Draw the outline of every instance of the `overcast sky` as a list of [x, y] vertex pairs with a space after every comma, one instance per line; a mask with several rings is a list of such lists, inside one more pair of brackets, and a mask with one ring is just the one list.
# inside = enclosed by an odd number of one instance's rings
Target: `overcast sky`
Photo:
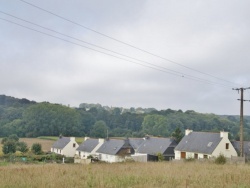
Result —
[[[0, 93], [18, 98], [25, 98], [39, 102], [45, 101], [78, 107], [80, 103], [99, 103], [103, 105], [122, 107], [140, 107], [147, 108], [152, 107], [157, 109], [192, 110], [203, 113], [228, 114], [238, 115], [240, 110], [240, 103], [237, 99], [241, 96], [236, 92], [231, 88], [250, 87], [250, 10], [250, 1], [246, 0], [237, 1], [233, 0], [202, 0], [179, 1], [171, 0], [77, 0], [24, 0], [27, 2], [65, 18], [63, 19], [28, 4], [19, 0], [0, 0]], [[250, 115], [250, 102], [244, 102], [244, 114]], [[245, 90], [244, 99], [250, 99], [250, 90]], [[20, 20], [22, 19], [44, 27], [42, 28]], [[51, 31], [61, 32], [64, 36]], [[17, 25], [6, 21], [7, 20], [21, 25]], [[24, 26], [35, 30], [28, 29], [20, 26]], [[38, 32], [48, 33], [47, 35]], [[7, 14], [17, 17], [12, 17]]]

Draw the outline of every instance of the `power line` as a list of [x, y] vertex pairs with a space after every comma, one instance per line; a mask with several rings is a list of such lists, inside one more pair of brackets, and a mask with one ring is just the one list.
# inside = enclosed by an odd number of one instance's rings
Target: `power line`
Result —
[[140, 62], [145, 63], [151, 66], [158, 67], [156, 68], [167, 70], [181, 75], [184, 76], [192, 77], [194, 79], [202, 80], [206, 82], [210, 82], [211, 84], [211, 81], [210, 81], [193, 76], [183, 73], [173, 70], [169, 69], [165, 67], [159, 66], [156, 65], [139, 59], [122, 54], [97, 45], [90, 43], [74, 37], [67, 35], [57, 31], [51, 29], [37, 24], [26, 20], [13, 15], [2, 11], [0, 9], [0, 13], [13, 17], [17, 19], [25, 22], [47, 30], [70, 38], [93, 46], [101, 49], [104, 50], [114, 53], [118, 55], [123, 56], [130, 59], [135, 60]]
[[175, 76], [184, 78], [196, 81], [202, 82], [208, 84], [214, 85], [218, 85], [229, 88], [230, 86], [223, 84], [207, 80], [196, 77], [179, 72], [169, 69], [168, 70], [173, 72], [169, 72], [165, 70], [163, 70], [159, 67], [155, 67], [147, 65], [133, 61], [111, 54], [98, 50], [82, 45], [65, 39], [49, 34], [32, 28], [14, 22], [3, 18], [0, 18], [2, 20], [19, 26], [39, 33], [44, 35], [52, 37], [75, 45], [100, 53], [125, 61], [135, 64], [145, 67], [150, 68], [155, 70], [160, 71], [164, 73], [171, 74]]
[[26, 4], [36, 8], [52, 15], [64, 20], [81, 27], [85, 29], [93, 32], [100, 35], [125, 45], [140, 51], [156, 57], [161, 59], [172, 63], [185, 68], [199, 73], [204, 75], [209, 76], [222, 81], [233, 84], [234, 85], [239, 85], [239, 84], [229, 81], [219, 77], [213, 75], [208, 73], [203, 72], [185, 65], [181, 64], [177, 62], [166, 58], [148, 51], [135, 46], [128, 43], [115, 38], [98, 31], [83, 25], [69, 19], [54, 13], [38, 6], [28, 2], [24, 0], [18, 0]]

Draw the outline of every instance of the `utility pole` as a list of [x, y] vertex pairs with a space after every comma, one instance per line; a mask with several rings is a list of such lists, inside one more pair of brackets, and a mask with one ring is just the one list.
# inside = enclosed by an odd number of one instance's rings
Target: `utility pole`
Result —
[[250, 101], [250, 100], [244, 100], [243, 96], [244, 90], [249, 89], [250, 89], [250, 87], [246, 88], [233, 88], [233, 90], [237, 90], [239, 92], [240, 90], [241, 98], [237, 100], [240, 100], [240, 157], [243, 157], [244, 153], [244, 144], [243, 131], [244, 127], [243, 122], [243, 102], [246, 101]]

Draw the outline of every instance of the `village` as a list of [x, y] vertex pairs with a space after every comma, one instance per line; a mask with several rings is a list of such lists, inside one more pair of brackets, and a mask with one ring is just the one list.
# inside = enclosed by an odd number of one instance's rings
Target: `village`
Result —
[[60, 136], [58, 140], [52, 145], [51, 152], [68, 157], [74, 157], [74, 162], [77, 163], [88, 164], [94, 161], [101, 161], [109, 163], [112, 163], [128, 161], [144, 162], [153, 161], [178, 161], [187, 159], [208, 160], [212, 160], [221, 155], [230, 161], [245, 163], [249, 156], [250, 152], [250, 142], [244, 141], [244, 157], [239, 157], [240, 145], [240, 141], [230, 141], [228, 137], [228, 132], [221, 131], [220, 133], [202, 132], [197, 132], [187, 129], [184, 136], [179, 143], [173, 138], [154, 137], [147, 135], [143, 138], [127, 138], [123, 139], [105, 138], [93, 138], [85, 137], [84, 141], [80, 145], [76, 142], [75, 137], [64, 137]]

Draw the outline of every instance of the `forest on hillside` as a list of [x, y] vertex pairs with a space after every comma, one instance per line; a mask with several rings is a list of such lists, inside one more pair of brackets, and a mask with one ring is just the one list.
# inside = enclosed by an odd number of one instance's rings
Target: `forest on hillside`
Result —
[[[185, 129], [191, 129], [195, 131], [203, 131], [218, 132], [223, 130], [230, 132], [230, 139], [235, 140], [239, 139], [239, 116], [220, 116], [213, 114], [203, 114], [190, 110], [184, 112], [181, 110], [176, 111], [169, 109], [158, 111], [152, 108], [148, 109], [133, 109], [135, 108], [126, 109], [115, 107], [104, 107], [100, 104], [94, 105], [84, 103], [79, 105], [79, 108], [71, 108], [67, 106], [45, 102], [38, 103], [27, 99], [19, 99], [3, 95], [0, 95], [0, 137], [5, 137], [15, 133], [20, 137], [56, 136], [60, 135], [69, 136], [76, 136], [80, 137], [85, 136], [105, 138], [108, 132], [109, 137], [142, 137], [146, 135], [169, 137], [178, 127], [183, 133]], [[250, 140], [250, 125], [249, 116], [244, 119], [244, 140]]]

